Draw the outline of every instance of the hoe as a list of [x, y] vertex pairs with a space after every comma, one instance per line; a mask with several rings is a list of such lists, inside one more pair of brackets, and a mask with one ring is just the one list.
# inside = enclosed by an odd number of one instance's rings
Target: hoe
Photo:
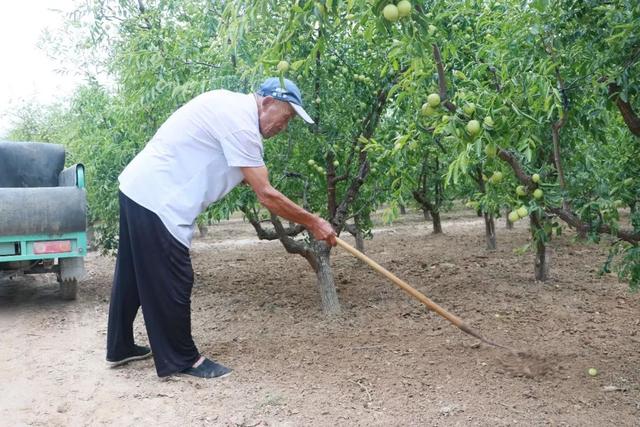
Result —
[[510, 370], [516, 374], [531, 377], [544, 374], [548, 369], [548, 362], [538, 356], [533, 355], [527, 352], [518, 351], [503, 345], [498, 344], [486, 338], [466, 324], [463, 320], [446, 310], [410, 285], [393, 274], [365, 255], [361, 252], [341, 239], [336, 237], [337, 244], [357, 258], [368, 264], [371, 268], [391, 281], [411, 296], [419, 301], [429, 309], [447, 320], [462, 331], [478, 339], [489, 346], [505, 350], [518, 359], [517, 363], [502, 361]]

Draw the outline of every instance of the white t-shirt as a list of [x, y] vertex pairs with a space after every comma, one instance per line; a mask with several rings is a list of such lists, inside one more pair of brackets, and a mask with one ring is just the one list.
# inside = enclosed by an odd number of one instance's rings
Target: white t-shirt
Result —
[[129, 164], [119, 176], [120, 190], [129, 198], [158, 215], [171, 234], [186, 246], [190, 247], [197, 215], [206, 209], [208, 205], [222, 198], [244, 179], [240, 167], [258, 167], [264, 165], [262, 138], [259, 130], [258, 111], [253, 94], [243, 94], [222, 90], [214, 90], [200, 95], [187, 103], [170, 116], [144, 148]]

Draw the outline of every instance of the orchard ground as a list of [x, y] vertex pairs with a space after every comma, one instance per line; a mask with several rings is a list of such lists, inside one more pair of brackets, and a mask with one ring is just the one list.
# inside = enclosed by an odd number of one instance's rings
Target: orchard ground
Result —
[[[206, 238], [195, 240], [192, 253], [196, 279], [193, 294], [193, 334], [202, 352], [236, 369], [231, 377], [216, 381], [177, 376], [159, 380], [150, 359], [119, 368], [107, 369], [104, 362], [107, 314], [114, 259], [93, 253], [87, 258], [89, 278], [81, 285], [77, 302], [58, 300], [53, 277], [22, 277], [0, 286], [0, 388], [0, 425], [220, 425], [224, 426], [305, 425], [578, 425], [582, 426], [637, 425], [640, 421], [640, 294], [633, 293], [612, 274], [597, 275], [608, 251], [606, 241], [599, 245], [574, 242], [571, 231], [553, 241], [551, 280], [546, 284], [533, 281], [533, 255], [516, 251], [529, 242], [528, 221], [519, 221], [513, 231], [506, 230], [501, 220], [498, 225], [498, 251], [485, 250], [483, 221], [468, 212], [444, 215], [444, 235], [434, 236], [419, 214], [404, 215], [391, 226], [378, 226], [372, 241], [366, 241], [367, 254], [496, 341], [518, 348], [533, 349], [550, 361], [551, 369], [545, 376], [530, 378], [515, 375], [502, 360], [503, 352], [482, 346], [429, 311], [340, 249], [331, 257], [344, 313], [331, 321], [321, 314], [314, 275], [303, 258], [287, 254], [278, 242], [258, 242], [250, 225], [238, 219], [214, 225]], [[138, 316], [135, 333], [139, 343], [147, 343], [142, 316]], [[597, 368], [597, 376], [588, 375], [589, 368]]]

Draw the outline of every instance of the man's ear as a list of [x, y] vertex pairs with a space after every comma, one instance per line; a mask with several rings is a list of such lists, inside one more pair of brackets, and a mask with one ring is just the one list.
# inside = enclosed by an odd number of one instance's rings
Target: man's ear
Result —
[[265, 107], [269, 106], [275, 102], [276, 102], [276, 99], [271, 96], [264, 96], [262, 99], [262, 106]]

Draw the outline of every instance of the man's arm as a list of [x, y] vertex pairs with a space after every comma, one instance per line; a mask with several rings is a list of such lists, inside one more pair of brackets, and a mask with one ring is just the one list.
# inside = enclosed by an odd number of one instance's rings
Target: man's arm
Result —
[[245, 167], [241, 168], [246, 183], [250, 185], [257, 196], [260, 203], [271, 212], [288, 220], [304, 225], [314, 236], [318, 240], [323, 240], [332, 246], [336, 246], [336, 234], [331, 225], [323, 219], [305, 210], [296, 204], [273, 187], [270, 183], [268, 177], [268, 171], [266, 167]]

